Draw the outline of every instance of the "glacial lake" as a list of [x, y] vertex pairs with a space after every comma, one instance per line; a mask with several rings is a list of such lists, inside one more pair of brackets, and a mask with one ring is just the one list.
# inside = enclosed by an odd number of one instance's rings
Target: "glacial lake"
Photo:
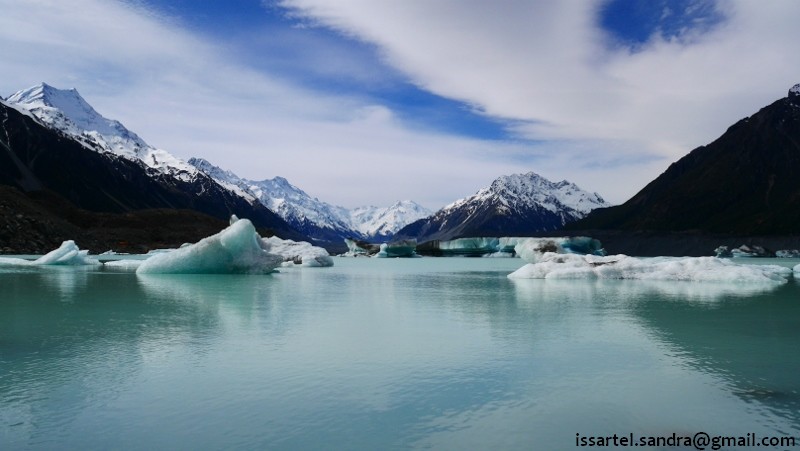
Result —
[[[272, 275], [147, 276], [89, 268], [0, 268], [0, 449], [366, 449], [576, 449], [576, 436], [658, 436], [708, 434], [800, 437], [800, 285], [793, 279], [785, 284], [734, 284], [679, 282], [569, 280], [511, 280], [505, 276], [525, 264], [521, 259], [422, 258], [418, 259], [336, 259], [333, 268], [284, 268]], [[771, 261], [789, 266], [799, 261]]]

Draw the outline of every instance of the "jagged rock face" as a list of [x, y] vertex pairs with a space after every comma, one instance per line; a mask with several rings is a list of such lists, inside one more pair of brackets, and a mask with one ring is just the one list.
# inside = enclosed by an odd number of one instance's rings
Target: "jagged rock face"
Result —
[[539, 232], [559, 229], [569, 222], [581, 218], [593, 209], [609, 205], [599, 195], [582, 190], [574, 184], [566, 181], [555, 183], [531, 172], [526, 174], [499, 177], [490, 187], [481, 190], [473, 196], [459, 200], [443, 208], [430, 217], [415, 222], [397, 232], [397, 237], [412, 237], [421, 242], [433, 240], [446, 240], [462, 237], [501, 236], [523, 236]]
[[[80, 129], [78, 124], [107, 121], [96, 113], [76, 94], [65, 94], [61, 100], [75, 103], [64, 112], [47, 101], [47, 94], [55, 89], [41, 84], [39, 89], [28, 90], [28, 96], [14, 95], [6, 101], [0, 101], [0, 183], [13, 186], [26, 191], [50, 190], [64, 197], [80, 208], [92, 211], [117, 213], [153, 208], [191, 209], [222, 219], [234, 214], [249, 218], [260, 227], [266, 227], [287, 238], [299, 239], [304, 238], [276, 215], [264, 207], [222, 187], [211, 178], [168, 154], [150, 147], [115, 121], [104, 122], [109, 128], [95, 134]], [[120, 132], [115, 143], [134, 143], [139, 150], [145, 149], [147, 155], [163, 157], [153, 165], [113, 147], [105, 146], [114, 138], [107, 133]], [[71, 110], [79, 110], [77, 119], [73, 121], [68, 115]], [[27, 102], [22, 106], [11, 102], [15, 99]]]
[[787, 97], [779, 100], [731, 126], [720, 138], [710, 144], [697, 148], [673, 164], [662, 174], [624, 204], [592, 213], [585, 219], [571, 225], [573, 229], [601, 229], [710, 232], [744, 234], [771, 234], [796, 232], [800, 223], [800, 96], [800, 85], [794, 85]]

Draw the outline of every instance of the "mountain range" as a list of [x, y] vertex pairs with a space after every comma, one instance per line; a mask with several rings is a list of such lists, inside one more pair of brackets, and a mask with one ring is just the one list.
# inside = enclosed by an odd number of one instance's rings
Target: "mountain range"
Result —
[[204, 160], [194, 159], [186, 162], [163, 150], [150, 145], [119, 122], [102, 117], [75, 89], [62, 90], [43, 83], [0, 100], [0, 116], [4, 133], [0, 136], [0, 182], [30, 194], [47, 191], [48, 209], [58, 203], [60, 209], [71, 208], [100, 213], [127, 213], [149, 209], [191, 210], [223, 220], [233, 214], [249, 218], [259, 227], [285, 238], [314, 241], [333, 249], [345, 249], [343, 238], [387, 240], [402, 226], [431, 212], [411, 201], [400, 201], [388, 207], [362, 207], [351, 210], [328, 204], [310, 196], [281, 177], [260, 181], [245, 180]]
[[182, 209], [196, 211], [222, 220], [234, 213], [251, 219], [258, 226], [286, 238], [305, 238], [281, 218], [264, 206], [222, 186], [210, 177], [162, 150], [154, 148], [116, 121], [105, 119], [83, 100], [75, 90], [64, 91], [42, 84], [0, 101], [0, 118], [3, 124], [0, 139], [0, 182], [27, 192], [49, 191], [60, 196], [77, 208], [93, 212], [124, 213], [146, 209]]
[[587, 192], [567, 181], [553, 182], [533, 172], [499, 177], [488, 187], [482, 189], [472, 196], [451, 203], [430, 216], [412, 223], [397, 232], [397, 238], [415, 238], [420, 242], [435, 240], [448, 240], [461, 237], [529, 236], [537, 233], [560, 229], [566, 224], [581, 218], [594, 209], [611, 206], [599, 194]]
[[318, 241], [342, 244], [344, 238], [350, 238], [369, 241], [385, 241], [390, 239], [399, 229], [413, 221], [431, 214], [429, 210], [410, 200], [399, 201], [388, 207], [365, 206], [350, 210], [343, 207], [330, 204], [311, 196], [282, 177], [256, 181], [241, 178], [232, 172], [224, 170], [203, 159], [193, 158], [187, 162], [217, 181], [228, 186], [234, 186], [253, 197], [278, 214], [297, 230]]
[[243, 178], [199, 158], [184, 161], [149, 144], [117, 121], [106, 119], [92, 108], [75, 90], [59, 90], [43, 83], [0, 100], [0, 186], [0, 242], [0, 252], [23, 249], [40, 250], [58, 237], [71, 238], [80, 233], [97, 248], [125, 242], [127, 236], [146, 244], [145, 249], [158, 245], [173, 245], [219, 227], [232, 214], [249, 218], [265, 233], [341, 247], [343, 237], [378, 241], [413, 238], [421, 242], [467, 237], [548, 235], [553, 233], [588, 234], [601, 238], [609, 249], [611, 240], [627, 243], [611, 250], [643, 255], [657, 251], [662, 256], [687, 251], [677, 241], [691, 244], [690, 252], [708, 255], [712, 241], [719, 245], [761, 244], [741, 237], [762, 236], [780, 245], [790, 242], [779, 236], [794, 238], [800, 216], [800, 116], [800, 84], [791, 88], [787, 96], [734, 124], [714, 142], [691, 151], [622, 205], [612, 207], [597, 194], [588, 192], [567, 181], [552, 182], [533, 172], [503, 176], [471, 196], [453, 202], [433, 214], [411, 201], [402, 201], [386, 208], [364, 207], [351, 210], [321, 201], [280, 177], [258, 181]]

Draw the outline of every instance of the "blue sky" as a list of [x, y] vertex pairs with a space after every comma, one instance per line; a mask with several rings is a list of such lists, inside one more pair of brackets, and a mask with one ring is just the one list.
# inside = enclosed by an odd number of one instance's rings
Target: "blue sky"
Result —
[[316, 197], [339, 205], [386, 204], [409, 197], [432, 209], [471, 194], [500, 175], [534, 171], [554, 180], [568, 179], [615, 202], [623, 202], [683, 154], [718, 137], [732, 123], [785, 94], [800, 77], [800, 65], [791, 56], [800, 35], [791, 18], [800, 16], [799, 2], [778, 0], [767, 3], [731, 0], [502, 1], [446, 0], [411, 2], [403, 0], [234, 0], [221, 2], [181, 0], [86, 0], [25, 2], [0, 0], [0, 61], [6, 62], [0, 90], [4, 96], [42, 81], [64, 88], [74, 87], [105, 116], [118, 119], [150, 143], [185, 159], [197, 155], [251, 179], [283, 176]]

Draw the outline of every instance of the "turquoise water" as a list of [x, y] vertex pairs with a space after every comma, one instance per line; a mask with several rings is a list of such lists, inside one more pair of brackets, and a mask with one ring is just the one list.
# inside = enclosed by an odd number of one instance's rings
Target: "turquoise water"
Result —
[[800, 436], [800, 288], [794, 280], [784, 285], [734, 285], [675, 282], [509, 280], [506, 275], [524, 264], [520, 259], [337, 259], [333, 268], [288, 268], [268, 276], [150, 276], [69, 268], [0, 269], [0, 449], [574, 449], [577, 432], [583, 435], [690, 435], [699, 431], [721, 435]]

